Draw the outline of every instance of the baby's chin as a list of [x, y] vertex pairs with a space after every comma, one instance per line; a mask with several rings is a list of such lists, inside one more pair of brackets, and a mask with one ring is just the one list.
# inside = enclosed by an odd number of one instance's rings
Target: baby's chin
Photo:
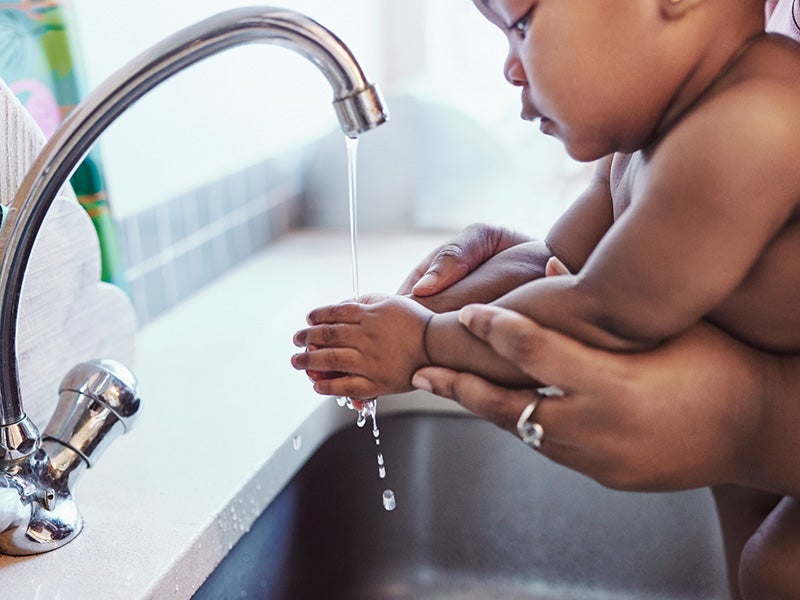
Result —
[[543, 132], [561, 141], [568, 155], [573, 159], [579, 162], [586, 163], [593, 162], [617, 151], [607, 145], [594, 142], [571, 138], [570, 136], [561, 134], [555, 127], [551, 127], [551, 131]]

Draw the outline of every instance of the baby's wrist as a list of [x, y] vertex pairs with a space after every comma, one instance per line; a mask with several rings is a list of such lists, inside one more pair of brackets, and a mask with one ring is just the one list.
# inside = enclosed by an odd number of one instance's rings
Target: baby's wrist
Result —
[[427, 318], [425, 324], [423, 328], [422, 337], [422, 347], [424, 359], [425, 363], [421, 366], [429, 366], [433, 365], [428, 348], [428, 335], [430, 328], [431, 323], [433, 319], [436, 315], [436, 313], [431, 313]]

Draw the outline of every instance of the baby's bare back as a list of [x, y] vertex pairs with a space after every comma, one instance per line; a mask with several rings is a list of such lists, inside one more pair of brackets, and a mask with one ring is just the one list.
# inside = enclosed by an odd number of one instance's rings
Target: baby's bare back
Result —
[[782, 352], [797, 352], [800, 348], [800, 220], [796, 215], [794, 220], [786, 226], [765, 250], [743, 281], [732, 294], [708, 315], [708, 320], [726, 331], [748, 343], [767, 350]]
[[[798, 352], [800, 348], [800, 170], [796, 165], [800, 150], [800, 46], [787, 40], [769, 39], [756, 46], [726, 82], [653, 149], [614, 157], [610, 178], [615, 227], [639, 228], [638, 247], [626, 249], [647, 257], [651, 268], [635, 283], [642, 288], [660, 289], [660, 311], [649, 316], [669, 322], [674, 313], [694, 311], [730, 334], [750, 344], [774, 352]], [[638, 307], [632, 300], [630, 310], [635, 313]], [[628, 266], [617, 260], [621, 270]]]

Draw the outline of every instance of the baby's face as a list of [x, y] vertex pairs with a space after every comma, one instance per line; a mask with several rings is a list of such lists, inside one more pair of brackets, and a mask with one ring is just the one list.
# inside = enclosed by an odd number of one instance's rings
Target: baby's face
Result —
[[507, 81], [521, 88], [522, 119], [531, 120], [540, 119], [541, 130], [560, 139], [573, 157], [579, 160], [594, 160], [615, 151], [635, 149], [648, 138], [657, 124], [664, 107], [654, 99], [653, 74], [647, 59], [653, 37], [663, 22], [657, 0], [473, 0], [482, 14], [506, 34], [509, 50], [504, 69]]

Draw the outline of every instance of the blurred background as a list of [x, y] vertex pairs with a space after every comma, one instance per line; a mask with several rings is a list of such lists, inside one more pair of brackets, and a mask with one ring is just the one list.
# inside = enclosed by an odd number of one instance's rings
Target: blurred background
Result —
[[[345, 140], [331, 104], [332, 88], [311, 62], [282, 47], [261, 44], [235, 48], [187, 68], [142, 98], [110, 126], [70, 182], [96, 226], [102, 259], [102, 278], [129, 291], [142, 325], [160, 315], [285, 234], [299, 228], [347, 229], [349, 222]], [[539, 133], [537, 124], [520, 120], [520, 91], [504, 80], [505, 36], [485, 20], [469, 0], [336, 0], [284, 0], [280, 7], [302, 12], [330, 29], [348, 45], [369, 78], [381, 88], [391, 115], [389, 123], [361, 136], [358, 141], [358, 223], [360, 232], [441, 233], [442, 240], [476, 220], [504, 225], [541, 238], [564, 208], [584, 187], [593, 167], [569, 160], [560, 143]], [[100, 0], [17, 0], [0, 3], [0, 74], [49, 136], [86, 93], [145, 50], [180, 29], [240, 4], [234, 0], [140, 0], [131, 3]], [[396, 257], [410, 268], [422, 257], [407, 257], [399, 245]]]
[[[502, 69], [506, 51], [504, 35], [484, 20], [469, 0], [403, 1], [365, 0], [285, 0], [279, 5], [310, 15], [335, 33], [349, 45], [370, 79], [381, 87], [392, 115], [389, 125], [361, 137], [359, 152], [359, 198], [362, 228], [413, 227], [456, 229], [476, 220], [504, 223], [540, 236], [584, 183], [588, 168], [568, 159], [559, 143], [540, 134], [537, 125], [519, 120], [519, 92], [504, 81]], [[309, 160], [305, 184], [307, 219], [310, 225], [341, 225], [347, 208], [344, 143], [333, 112], [329, 85], [310, 63], [282, 47], [250, 45], [211, 58], [178, 75], [147, 96], [112, 126], [100, 141], [113, 213], [120, 219], [270, 157], [300, 152]], [[140, 0], [134, 3], [99, 0], [72, 0], [72, 4], [88, 87], [92, 88], [135, 55], [180, 28], [215, 13], [241, 5], [233, 0]]]

